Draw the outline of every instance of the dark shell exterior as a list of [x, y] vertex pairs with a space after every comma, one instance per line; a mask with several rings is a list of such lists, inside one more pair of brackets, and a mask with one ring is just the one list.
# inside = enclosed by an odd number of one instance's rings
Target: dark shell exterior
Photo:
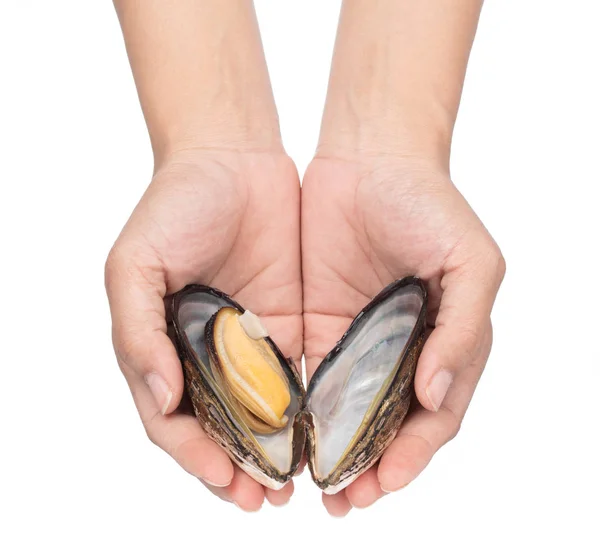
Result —
[[378, 410], [372, 415], [351, 451], [332, 473], [327, 478], [319, 478], [315, 469], [315, 438], [312, 416], [307, 412], [306, 419], [308, 459], [311, 474], [316, 484], [328, 494], [333, 494], [347, 486], [365, 471], [375, 464], [394, 438], [409, 409], [413, 392], [413, 384], [416, 367], [425, 339], [427, 308], [427, 293], [422, 281], [415, 277], [408, 277], [391, 284], [380, 292], [360, 313], [354, 320], [346, 332], [318, 367], [306, 392], [308, 397], [329, 365], [342, 350], [348, 340], [352, 339], [353, 331], [361, 320], [372, 309], [400, 288], [412, 285], [420, 288], [423, 299], [423, 304], [416, 324], [400, 359], [397, 372]]
[[186, 390], [190, 398], [197, 418], [205, 432], [224, 449], [237, 464], [256, 480], [271, 488], [278, 489], [284, 486], [296, 472], [304, 448], [305, 438], [305, 427], [303, 419], [304, 397], [304, 389], [300, 377], [291, 360], [287, 360], [269, 336], [265, 339], [276, 354], [286, 374], [300, 392], [299, 399], [300, 409], [293, 421], [293, 438], [292, 463], [289, 471], [283, 474], [267, 460], [254, 441], [241, 432], [238, 426], [213, 389], [201, 368], [201, 364], [178, 320], [179, 306], [184, 296], [198, 292], [208, 293], [222, 299], [243, 313], [245, 309], [224, 293], [216, 289], [199, 285], [190, 285], [172, 297], [172, 309], [176, 348], [183, 366]]

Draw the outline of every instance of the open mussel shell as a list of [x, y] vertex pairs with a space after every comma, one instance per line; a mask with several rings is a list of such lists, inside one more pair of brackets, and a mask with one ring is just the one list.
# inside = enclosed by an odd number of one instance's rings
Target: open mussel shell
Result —
[[261, 339], [262, 347], [269, 349], [269, 356], [278, 362], [281, 377], [289, 389], [289, 403], [280, 419], [281, 423], [278, 428], [268, 428], [262, 432], [255, 430], [262, 428], [249, 422], [246, 410], [227, 390], [221, 367], [219, 361], [212, 333], [218, 313], [228, 312], [224, 308], [232, 309], [242, 315], [245, 310], [223, 292], [205, 286], [191, 285], [173, 296], [171, 305], [176, 346], [184, 371], [186, 388], [198, 420], [207, 434], [225, 449], [231, 458], [247, 473], [257, 481], [271, 489], [281, 489], [295, 472], [301, 457], [305, 440], [305, 431], [303, 419], [304, 391], [299, 375], [290, 361], [286, 360], [278, 348], [269, 337]]
[[328, 494], [333, 494], [346, 487], [376, 462], [395, 436], [409, 408], [417, 360], [424, 342], [427, 294], [423, 283], [417, 278], [409, 277], [393, 283], [376, 296], [360, 313], [334, 348], [324, 359], [314, 374], [307, 391], [307, 429], [309, 466], [315, 483]]
[[[316, 370], [306, 393], [296, 370], [269, 337], [253, 337], [246, 328], [245, 335], [236, 326], [245, 310], [224, 293], [210, 287], [191, 285], [174, 295], [171, 305], [176, 346], [184, 369], [186, 388], [198, 420], [208, 435], [225, 449], [233, 460], [254, 479], [275, 490], [283, 487], [296, 471], [306, 442], [310, 469], [314, 482], [328, 494], [333, 494], [347, 486], [376, 462], [393, 439], [410, 406], [416, 364], [424, 342], [427, 296], [425, 287], [418, 278], [409, 277], [393, 283], [380, 292], [357, 316], [344, 335]], [[287, 389], [281, 392], [282, 381]]]

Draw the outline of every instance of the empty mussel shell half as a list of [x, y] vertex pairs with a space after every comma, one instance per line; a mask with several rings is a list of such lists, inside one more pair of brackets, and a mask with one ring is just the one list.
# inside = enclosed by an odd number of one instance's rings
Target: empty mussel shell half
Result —
[[357, 316], [341, 339], [320, 364], [312, 378], [307, 392], [308, 448], [309, 466], [314, 480], [327, 494], [333, 494], [344, 488], [375, 463], [393, 439], [409, 408], [413, 390], [413, 383], [417, 360], [423, 346], [426, 318], [426, 289], [418, 278], [405, 278], [390, 285], [377, 295]]
[[394, 437], [410, 405], [416, 363], [424, 342], [427, 295], [424, 285], [418, 278], [408, 277], [393, 283], [380, 292], [358, 315], [340, 340], [317, 368], [306, 393], [293, 362], [285, 359], [257, 318], [222, 292], [210, 287], [195, 285], [189, 286], [173, 296], [171, 307], [176, 346], [184, 369], [186, 388], [199, 422], [210, 437], [222, 446], [239, 466], [257, 481], [272, 489], [280, 489], [294, 475], [305, 447], [314, 482], [330, 495], [344, 488], [375, 463]]

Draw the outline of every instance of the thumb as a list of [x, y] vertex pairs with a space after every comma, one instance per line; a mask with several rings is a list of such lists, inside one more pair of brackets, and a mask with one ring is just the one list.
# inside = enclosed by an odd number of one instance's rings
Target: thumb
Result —
[[458, 268], [445, 274], [441, 282], [442, 290], [441, 302], [434, 329], [426, 342], [418, 363], [415, 381], [415, 390], [420, 403], [426, 408], [432, 411], [438, 411], [442, 404], [447, 393], [458, 374], [469, 367], [479, 358], [483, 347], [489, 347], [489, 342], [486, 338], [492, 306], [504, 274], [504, 262], [498, 251], [498, 257], [486, 256], [485, 260], [465, 268]]
[[115, 246], [108, 257], [105, 270], [106, 287], [109, 300], [113, 324], [113, 341], [118, 360], [132, 391], [137, 389], [137, 382], [145, 383], [152, 393], [157, 408], [163, 415], [171, 412], [179, 405], [183, 392], [183, 378], [181, 366], [174, 347], [167, 334], [164, 301], [166, 286], [163, 268], [155, 257], [141, 255], [139, 249], [133, 254], [123, 247]]

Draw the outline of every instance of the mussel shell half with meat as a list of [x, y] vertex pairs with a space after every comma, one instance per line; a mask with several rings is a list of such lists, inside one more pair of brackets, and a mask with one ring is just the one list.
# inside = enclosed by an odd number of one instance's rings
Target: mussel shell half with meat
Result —
[[300, 378], [292, 362], [287, 360], [266, 333], [256, 318], [223, 292], [205, 286], [191, 285], [173, 296], [172, 308], [177, 350], [183, 366], [186, 388], [198, 420], [208, 435], [225, 449], [232, 459], [255, 480], [272, 489], [281, 489], [295, 472], [300, 460], [305, 440], [303, 413], [305, 392]]

